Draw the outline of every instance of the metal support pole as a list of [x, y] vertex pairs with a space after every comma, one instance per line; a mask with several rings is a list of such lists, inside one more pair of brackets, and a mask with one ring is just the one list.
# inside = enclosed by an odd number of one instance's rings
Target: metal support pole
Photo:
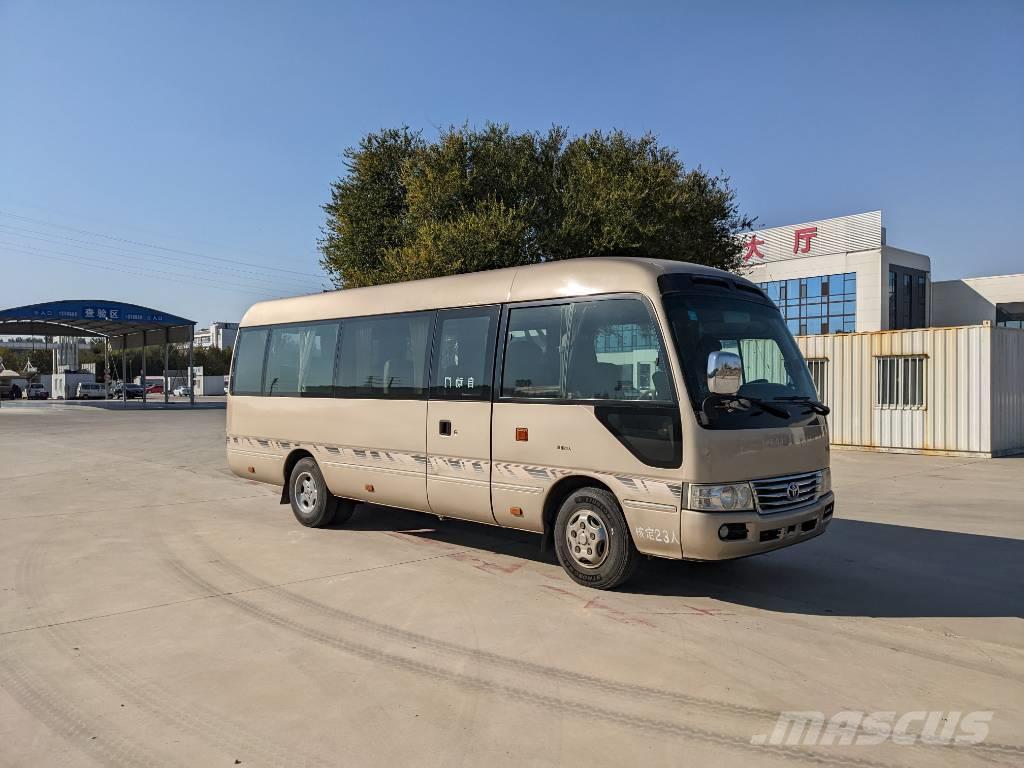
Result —
[[147, 384], [148, 384], [146, 372], [146, 334], [144, 330], [142, 333], [142, 342], [141, 355], [142, 353], [141, 368], [142, 398], [143, 406], [145, 406], [147, 401]]
[[169, 329], [165, 329], [164, 358], [163, 388], [164, 400], [165, 405], [169, 402], [169, 379], [168, 375], [169, 357]]
[[188, 359], [189, 379], [190, 407], [194, 407], [195, 403], [194, 382], [193, 357], [194, 333], [194, 325], [189, 341]]
[[127, 406], [127, 390], [126, 386], [128, 370], [127, 365], [127, 334], [123, 334], [122, 338], [122, 399], [123, 405]]
[[110, 367], [109, 338], [104, 336], [104, 400], [108, 399], [109, 395]]

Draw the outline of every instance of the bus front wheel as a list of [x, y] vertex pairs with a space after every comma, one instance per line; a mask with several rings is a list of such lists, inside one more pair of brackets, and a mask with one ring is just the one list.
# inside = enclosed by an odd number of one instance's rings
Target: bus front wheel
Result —
[[625, 518], [614, 496], [605, 489], [584, 486], [572, 492], [563, 503], [556, 518], [554, 535], [556, 555], [562, 567], [573, 580], [582, 585], [598, 589], [611, 589], [625, 582], [632, 575], [638, 560], [638, 554], [629, 533]]
[[349, 500], [343, 500], [333, 496], [328, 489], [318, 465], [314, 459], [307, 457], [297, 462], [291, 472], [289, 493], [291, 506], [296, 519], [304, 526], [318, 528], [326, 527], [334, 523], [343, 523], [352, 515], [354, 503]]

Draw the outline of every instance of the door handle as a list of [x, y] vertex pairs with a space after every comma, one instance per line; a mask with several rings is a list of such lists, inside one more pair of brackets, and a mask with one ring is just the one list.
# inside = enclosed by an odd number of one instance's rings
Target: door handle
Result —
[[439, 420], [439, 434], [445, 436], [450, 436], [452, 433], [452, 425], [450, 420]]

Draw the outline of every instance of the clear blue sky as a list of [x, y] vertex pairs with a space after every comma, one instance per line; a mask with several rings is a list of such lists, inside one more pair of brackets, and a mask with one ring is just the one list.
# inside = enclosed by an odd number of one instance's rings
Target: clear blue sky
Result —
[[319, 287], [316, 242], [330, 182], [341, 173], [340, 153], [367, 131], [405, 124], [432, 134], [449, 123], [509, 122], [515, 129], [541, 129], [558, 122], [576, 132], [613, 128], [655, 133], [687, 162], [731, 175], [744, 211], [770, 226], [882, 208], [891, 244], [930, 254], [935, 278], [1024, 271], [1024, 40], [1024, 2], [579, 3], [91, 2], [0, 2], [0, 306], [71, 297], [129, 299], [199, 320], [234, 320], [265, 292], [286, 295]]

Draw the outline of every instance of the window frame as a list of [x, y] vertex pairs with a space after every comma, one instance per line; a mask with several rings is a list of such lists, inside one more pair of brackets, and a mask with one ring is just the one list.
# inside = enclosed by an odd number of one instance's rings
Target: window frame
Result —
[[[335, 380], [339, 360], [340, 344], [343, 331], [343, 318], [331, 319], [305, 321], [297, 321], [285, 323], [256, 326], [250, 326], [245, 329], [253, 328], [264, 329], [268, 331], [261, 378], [262, 391], [260, 396], [276, 398], [335, 398]], [[338, 328], [334, 352], [334, 362], [332, 368], [330, 393], [299, 393], [269, 394], [266, 390], [265, 381], [273, 333], [277, 329], [293, 327], [305, 327], [330, 324], [337, 324]]]
[[[667, 345], [662, 320], [649, 296], [640, 291], [563, 297], [551, 299], [503, 303], [498, 333], [496, 341], [497, 346], [492, 381], [492, 402], [555, 405], [611, 405], [644, 408], [679, 409], [679, 399], [675, 384], [675, 363], [671, 348]], [[516, 309], [551, 306], [562, 306], [574, 303], [611, 300], [617, 299], [640, 299], [645, 305], [656, 327], [658, 341], [664, 353], [672, 400], [649, 401], [645, 400], [559, 398], [537, 398], [506, 396], [502, 394], [507, 345], [509, 318], [512, 310]]]
[[[439, 308], [435, 310], [432, 325], [428, 361], [426, 394], [428, 399], [443, 402], [493, 402], [496, 383], [495, 374], [498, 367], [498, 351], [503, 325], [503, 303], [490, 303], [486, 304]], [[489, 394], [476, 397], [450, 397], [436, 396], [433, 391], [436, 384], [434, 377], [434, 366], [440, 352], [441, 332], [443, 321], [442, 313], [470, 313], [491, 311], [493, 319], [493, 338], [489, 356], [489, 360], [485, 360], [486, 371], [485, 376], [489, 381]]]
[[[907, 355], [874, 355], [874, 381], [873, 408], [878, 410], [893, 411], [922, 411], [927, 409], [927, 386], [928, 356], [923, 354], [911, 354]], [[904, 395], [911, 383], [920, 386], [920, 402], [908, 402], [911, 398], [905, 398]], [[904, 363], [910, 361], [912, 369], [915, 363], [919, 363], [919, 370], [916, 374], [911, 371], [909, 383], [904, 380]], [[891, 367], [892, 376], [882, 373], [887, 364]], [[883, 398], [883, 385], [888, 396]]]
[[[264, 396], [263, 387], [272, 326], [268, 325], [257, 325], [255, 326], [246, 326], [239, 329], [239, 335], [236, 339], [232, 349], [232, 357], [229, 375], [229, 384], [228, 391], [231, 396], [247, 396], [260, 397]], [[266, 331], [266, 336], [264, 340], [264, 346], [259, 376], [260, 391], [237, 391], [235, 385], [237, 353], [241, 346], [240, 337], [243, 331]]]
[[[829, 357], [805, 357], [805, 361], [820, 402], [824, 404], [828, 404], [828, 373], [830, 361]], [[819, 371], [823, 392], [818, 389], [818, 377], [815, 376], [815, 370]]]
[[[332, 397], [338, 399], [358, 399], [404, 401], [424, 401], [428, 399], [432, 361], [433, 339], [436, 328], [439, 307], [430, 309], [414, 310], [366, 315], [358, 315], [336, 318], [340, 324], [332, 383]], [[338, 394], [338, 372], [341, 361], [341, 354], [346, 321], [365, 320], [376, 318], [389, 318], [430, 314], [430, 325], [427, 335], [427, 343], [425, 359], [425, 381], [422, 394], [415, 396], [396, 396], [385, 392], [376, 393]]]

